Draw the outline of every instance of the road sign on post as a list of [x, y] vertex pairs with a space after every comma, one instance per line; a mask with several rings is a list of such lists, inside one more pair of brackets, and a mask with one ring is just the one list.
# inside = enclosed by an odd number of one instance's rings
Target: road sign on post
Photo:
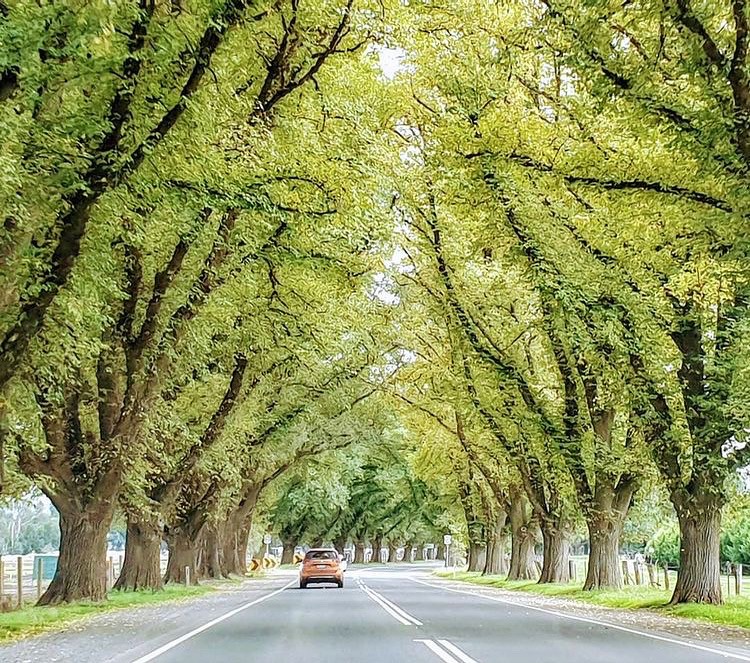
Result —
[[268, 557], [269, 555], [269, 546], [272, 540], [272, 536], [270, 534], [266, 534], [263, 538], [263, 543], [264, 543], [266, 547], [265, 556]]
[[445, 546], [446, 546], [444, 566], [446, 569], [448, 566], [448, 562], [450, 554], [450, 549], [452, 541], [452, 535], [446, 533], [443, 538]]

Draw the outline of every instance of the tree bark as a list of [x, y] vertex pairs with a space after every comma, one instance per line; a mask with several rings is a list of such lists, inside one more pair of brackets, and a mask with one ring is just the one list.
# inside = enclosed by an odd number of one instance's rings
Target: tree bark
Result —
[[528, 500], [520, 493], [512, 500], [509, 515], [511, 523], [511, 557], [508, 575], [508, 580], [533, 580], [537, 578], [537, 573], [534, 550], [536, 525], [533, 517], [528, 514]]
[[224, 576], [222, 568], [221, 551], [218, 528], [215, 524], [206, 527], [203, 539], [202, 554], [202, 565], [201, 576], [213, 578], [220, 578]]
[[416, 545], [415, 552], [415, 556], [414, 560], [417, 561], [424, 561], [424, 544], [420, 543]]
[[587, 526], [589, 534], [589, 555], [586, 578], [583, 586], [583, 590], [591, 590], [607, 588], [622, 588], [622, 577], [619, 553], [619, 546], [623, 523], [603, 516], [595, 516], [587, 519]]
[[674, 500], [677, 511], [681, 537], [680, 548], [680, 566], [671, 604], [691, 602], [713, 604], [719, 604], [723, 602], [721, 591], [720, 572], [720, 543], [721, 505], [719, 500], [693, 500]]
[[383, 546], [382, 542], [382, 538], [378, 537], [373, 541], [372, 548], [372, 558], [371, 562], [376, 563], [382, 563], [381, 551]]
[[60, 516], [60, 548], [57, 567], [52, 581], [36, 605], [51, 605], [82, 600], [101, 601], [106, 600], [106, 564], [107, 536], [113, 515], [114, 506], [84, 509], [65, 508], [61, 509], [58, 502], [57, 506]]
[[506, 554], [508, 534], [505, 529], [507, 520], [507, 513], [503, 510], [495, 521], [494, 526], [490, 528], [487, 545], [486, 560], [482, 575], [503, 575], [508, 573], [509, 567], [506, 558]]
[[391, 543], [388, 547], [388, 563], [396, 563], [398, 554], [398, 546]]
[[152, 522], [143, 518], [128, 517], [123, 566], [113, 589], [129, 591], [147, 589], [154, 591], [163, 590], [163, 582], [160, 567], [160, 550], [162, 538], [162, 529], [158, 521]]
[[567, 530], [561, 523], [543, 519], [541, 526], [543, 543], [543, 560], [539, 583], [566, 583], [570, 581], [569, 568], [569, 543]]
[[293, 564], [295, 546], [293, 541], [289, 540], [283, 540], [283, 548], [281, 560], [281, 564]]
[[198, 585], [198, 580], [196, 570], [198, 558], [198, 544], [179, 528], [171, 528], [166, 534], [166, 538], [169, 549], [169, 555], [164, 582], [185, 583], [185, 567], [190, 568], [190, 584]]
[[487, 556], [487, 549], [486, 545], [480, 542], [470, 542], [468, 554], [468, 571], [473, 572], [480, 572], [485, 568]]
[[354, 564], [365, 564], [365, 544], [359, 542], [355, 544]]

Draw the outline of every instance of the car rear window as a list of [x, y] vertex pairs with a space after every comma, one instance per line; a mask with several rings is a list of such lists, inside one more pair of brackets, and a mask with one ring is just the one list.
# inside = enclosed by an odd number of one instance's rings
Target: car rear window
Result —
[[311, 551], [306, 554], [306, 559], [337, 560], [339, 555], [334, 551]]

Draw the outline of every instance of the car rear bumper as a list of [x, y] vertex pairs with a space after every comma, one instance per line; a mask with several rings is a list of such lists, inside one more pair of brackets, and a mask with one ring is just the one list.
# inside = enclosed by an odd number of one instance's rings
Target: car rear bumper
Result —
[[308, 583], [325, 582], [341, 582], [343, 579], [343, 575], [341, 572], [335, 573], [328, 572], [328, 573], [321, 572], [321, 573], [300, 574], [300, 581]]

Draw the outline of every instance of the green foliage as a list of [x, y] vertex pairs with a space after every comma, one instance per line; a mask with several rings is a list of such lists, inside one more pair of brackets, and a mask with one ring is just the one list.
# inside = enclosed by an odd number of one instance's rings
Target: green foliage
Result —
[[646, 554], [660, 565], [667, 564], [673, 568], [679, 566], [680, 537], [677, 523], [673, 523], [658, 530], [646, 545]]

